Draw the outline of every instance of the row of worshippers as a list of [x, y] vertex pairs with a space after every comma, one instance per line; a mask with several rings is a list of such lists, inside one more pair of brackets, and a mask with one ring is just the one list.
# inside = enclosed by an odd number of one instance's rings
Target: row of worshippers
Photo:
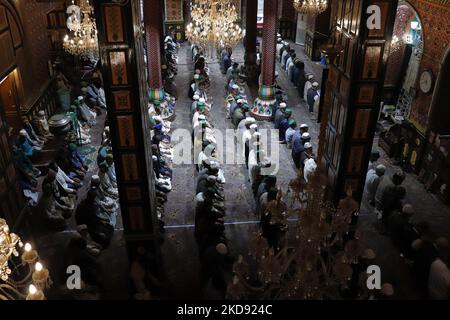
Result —
[[305, 71], [305, 64], [298, 58], [294, 49], [285, 41], [280, 36], [277, 40], [277, 57], [281, 65], [281, 69], [286, 71], [289, 81], [296, 87], [300, 97], [306, 102], [309, 111], [313, 116], [317, 118], [320, 104], [320, 90], [319, 83], [314, 78], [314, 74], [307, 74]]
[[246, 123], [245, 130], [242, 135], [246, 162], [248, 169], [249, 180], [255, 201], [255, 213], [260, 219], [260, 223], [262, 235], [267, 241], [270, 247], [277, 251], [281, 240], [284, 236], [287, 230], [287, 225], [285, 220], [287, 207], [281, 197], [281, 191], [277, 186], [277, 177], [271, 174], [271, 160], [267, 155], [261, 140], [261, 134], [258, 130], [256, 123], [253, 118], [247, 118]]
[[67, 226], [66, 220], [72, 216], [76, 208], [76, 202], [78, 198], [78, 191], [83, 185], [83, 181], [88, 170], [85, 156], [79, 152], [78, 147], [74, 144], [69, 144], [68, 146], [64, 146], [54, 162], [53, 160], [48, 167], [47, 174], [42, 184], [42, 195], [35, 209], [39, 218], [39, 223], [46, 229], [58, 231], [65, 229]]
[[[151, 133], [151, 140], [153, 171], [155, 185], [156, 205], [156, 209], [160, 232], [164, 233], [164, 205], [167, 201], [167, 193], [172, 190], [172, 173], [173, 147], [171, 143], [171, 137], [170, 132], [176, 101], [176, 92], [165, 89], [163, 100], [154, 100], [149, 103], [149, 113]], [[178, 60], [176, 52], [179, 46], [171, 32], [165, 37], [165, 51], [166, 59], [169, 63], [172, 74], [169, 81], [174, 81], [174, 78], [177, 73], [177, 64]]]
[[450, 272], [448, 266], [448, 240], [441, 238], [435, 239], [429, 229], [429, 225], [425, 220], [415, 223], [411, 221], [415, 214], [415, 207], [411, 204], [405, 203], [406, 188], [402, 185], [405, 179], [405, 173], [397, 170], [390, 175], [385, 175], [386, 167], [373, 161], [370, 166], [366, 179], [366, 195], [369, 203], [375, 206], [375, 212], [381, 223], [382, 233], [390, 236], [394, 244], [408, 263], [412, 265], [419, 285], [433, 299], [441, 299], [448, 300], [450, 285]]
[[222, 74], [227, 74], [227, 72], [232, 65], [233, 64], [232, 53], [232, 49], [228, 47], [223, 47], [220, 52], [220, 67]]
[[193, 114], [192, 118], [195, 162], [198, 173], [196, 180], [195, 213], [195, 236], [199, 250], [199, 255], [202, 268], [202, 284], [205, 297], [210, 299], [212, 298], [223, 299], [225, 295], [228, 277], [231, 273], [233, 258], [229, 255], [228, 240], [225, 234], [224, 218], [225, 214], [225, 206], [224, 185], [226, 181], [218, 158], [216, 140], [214, 136], [214, 129], [210, 122], [210, 112], [211, 106], [205, 98], [197, 95], [191, 107]]
[[195, 73], [193, 79], [190, 81], [189, 86], [188, 96], [192, 99], [195, 94], [197, 94], [207, 99], [205, 91], [210, 87], [209, 70], [207, 66], [206, 58], [203, 54], [203, 49], [194, 44], [190, 47], [192, 48], [194, 67]]
[[281, 199], [277, 199], [279, 191], [276, 185], [276, 176], [269, 175], [264, 171], [270, 169], [271, 165], [270, 159], [268, 158], [261, 142], [261, 134], [258, 130], [256, 119], [250, 116], [248, 108], [248, 103], [245, 97], [245, 90], [237, 84], [233, 84], [226, 100], [226, 108], [234, 126], [238, 131], [237, 137], [239, 149], [243, 153], [243, 157], [248, 173], [249, 180], [255, 200], [256, 206], [255, 214], [261, 219], [262, 234], [273, 248], [277, 248], [280, 240], [286, 231], [287, 225], [280, 220], [278, 214], [267, 209], [268, 204], [273, 201], [277, 201], [277, 208], [283, 208], [284, 204]]
[[97, 250], [102, 250], [108, 248], [112, 239], [117, 221], [117, 211], [119, 207], [119, 195], [113, 155], [112, 152], [111, 141], [109, 135], [109, 128], [105, 126], [102, 136], [102, 144], [98, 151], [96, 160], [98, 169], [98, 173], [91, 177], [90, 185], [86, 197], [78, 206], [76, 212], [76, 222], [78, 226], [85, 226], [90, 237], [95, 242]]
[[38, 179], [43, 173], [35, 166], [34, 162], [47, 141], [54, 139], [54, 137], [50, 130], [47, 119], [45, 115], [45, 111], [41, 110], [33, 121], [33, 126], [25, 116], [22, 119], [24, 127], [19, 131], [19, 135], [16, 142], [13, 146], [13, 155], [15, 164], [18, 171], [19, 180], [24, 196], [28, 201], [31, 206], [37, 206], [39, 197]]
[[305, 181], [307, 182], [310, 175], [317, 167], [311, 141], [311, 136], [309, 132], [309, 126], [305, 123], [298, 125], [296, 121], [292, 116], [292, 109], [288, 107], [286, 102], [282, 102], [274, 105], [273, 111], [274, 117], [274, 128], [279, 130], [279, 142], [282, 144], [286, 144], [287, 148], [292, 150], [291, 155], [296, 168], [303, 173]]
[[44, 147], [45, 143], [53, 139], [54, 137], [50, 130], [45, 112], [45, 111], [41, 109], [31, 123], [26, 116], [22, 118], [23, 128], [19, 131], [19, 135], [13, 147], [13, 155], [15, 164], [18, 171], [19, 180], [23, 191], [24, 197], [28, 200], [30, 205], [35, 206], [38, 202], [39, 193], [38, 192], [38, 183], [37, 179], [41, 176], [41, 172], [34, 164], [39, 154]]
[[83, 145], [90, 144], [92, 140], [91, 138], [90, 129], [96, 125], [97, 116], [106, 111], [107, 108], [105, 94], [103, 87], [103, 82], [101, 74], [99, 72], [95, 72], [89, 82], [84, 85], [81, 89], [81, 95], [76, 98], [71, 104], [68, 112], [66, 112], [66, 116], [71, 120], [71, 129], [70, 134], [65, 138], [78, 145]]
[[230, 89], [225, 101], [226, 105], [225, 107], [227, 112], [227, 119], [231, 119], [233, 125], [236, 129], [243, 125], [243, 122], [249, 115], [250, 110], [249, 103], [245, 94], [243, 87], [237, 84], [233, 84]]
[[176, 99], [178, 98], [178, 94], [175, 82], [175, 77], [178, 72], [178, 56], [177, 54], [179, 46], [173, 33], [169, 32], [166, 36], [164, 40], [164, 53], [162, 57], [162, 63], [161, 67], [163, 84], [164, 91]]

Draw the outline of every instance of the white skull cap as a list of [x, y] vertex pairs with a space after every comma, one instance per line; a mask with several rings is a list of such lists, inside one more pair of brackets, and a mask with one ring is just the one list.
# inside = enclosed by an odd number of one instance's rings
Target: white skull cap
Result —
[[254, 129], [252, 130], [257, 129], [258, 126], [254, 123], [250, 125], [250, 129]]
[[200, 99], [199, 95], [195, 94], [193, 97], [194, 100], [199, 100]]
[[284, 102], [283, 102], [279, 104], [279, 108], [286, 108], [287, 106], [288, 105]]
[[235, 84], [232, 86], [232, 89], [239, 89], [239, 86]]
[[198, 116], [198, 119], [201, 120], [206, 120], [206, 116], [202, 114]]
[[196, 74], [194, 75], [194, 79], [197, 79], [195, 80], [199, 79], [200, 75], [199, 77], [199, 74]]
[[198, 101], [204, 103], [206, 102], [205, 98], [201, 97], [203, 98], [199, 98]]
[[319, 83], [317, 82], [315, 82], [311, 85], [314, 87], [318, 87], [319, 85]]
[[310, 80], [314, 78], [315, 77], [311, 74], [310, 73], [307, 77], [308, 80]]
[[306, 142], [304, 146], [305, 150], [306, 149], [312, 148], [312, 144], [308, 142]]
[[78, 99], [80, 101], [84, 99], [83, 96], [78, 96], [77, 100]]
[[310, 134], [308, 132], [304, 132], [306, 133], [303, 133], [301, 137], [302, 139], [306, 139], [310, 138]]
[[245, 120], [245, 124], [251, 124], [252, 122], [252, 118], [250, 117], [246, 117]]
[[238, 99], [237, 102], [238, 103], [240, 104], [244, 102], [243, 99]]
[[100, 179], [98, 175], [92, 175], [91, 179], [94, 180], [99, 180]]
[[310, 127], [306, 124], [301, 124], [300, 127], [301, 129], [308, 128]]

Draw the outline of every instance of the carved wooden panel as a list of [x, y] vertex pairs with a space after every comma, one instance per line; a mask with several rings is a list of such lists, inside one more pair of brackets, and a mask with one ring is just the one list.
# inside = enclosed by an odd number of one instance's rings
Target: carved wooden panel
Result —
[[[148, 134], [147, 89], [146, 76], [144, 60], [144, 35], [140, 32], [142, 25], [140, 1], [97, 0], [93, 2], [95, 10], [97, 25], [99, 32], [99, 49], [105, 83], [105, 92], [108, 108], [108, 117], [110, 125], [114, 157], [116, 166], [122, 217], [127, 244], [127, 248], [131, 248], [133, 243], [147, 247], [152, 247], [155, 251], [156, 245], [152, 239], [155, 229], [156, 216], [154, 212], [153, 172], [151, 158], [151, 152]], [[133, 250], [128, 255], [133, 258]], [[160, 30], [154, 30], [159, 34]]]
[[122, 90], [124, 91], [115, 91], [113, 92], [114, 102], [114, 107], [116, 111], [132, 111], [131, 92], [129, 91]]
[[[347, 188], [353, 188], [355, 199], [360, 199], [364, 186], [363, 182], [366, 174], [368, 159], [370, 154], [380, 102], [379, 93], [383, 84], [385, 68], [383, 57], [387, 56], [387, 48], [386, 41], [390, 39], [390, 34], [392, 30], [394, 14], [397, 6], [397, 1], [377, 0], [343, 0], [335, 2], [333, 12], [336, 16], [332, 39], [333, 43], [341, 45], [344, 51], [339, 58], [334, 60], [334, 66], [331, 66], [327, 83], [327, 90], [331, 90], [335, 96], [330, 102], [330, 108], [327, 129], [327, 145], [326, 154], [329, 182], [335, 181], [335, 200], [343, 196]], [[382, 28], [377, 31], [369, 31], [365, 22], [367, 17], [367, 7], [373, 4], [381, 5], [381, 20]]]
[[123, 26], [123, 17], [122, 8], [119, 6], [105, 6], [104, 8], [105, 24], [107, 41], [110, 43], [121, 43], [125, 41], [125, 36]]
[[113, 85], [128, 85], [128, 71], [127, 64], [126, 55], [125, 51], [110, 51], [109, 54], [111, 73], [111, 81]]
[[165, 14], [166, 22], [176, 22], [183, 21], [183, 14], [184, 16], [183, 9], [183, 1], [181, 0], [165, 0]]

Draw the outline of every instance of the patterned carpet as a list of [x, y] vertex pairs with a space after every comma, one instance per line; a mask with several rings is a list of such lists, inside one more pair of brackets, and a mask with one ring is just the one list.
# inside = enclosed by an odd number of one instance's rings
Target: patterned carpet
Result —
[[87, 146], [82, 146], [78, 148], [78, 150], [81, 154], [86, 156], [86, 165], [88, 165], [92, 170], [92, 165], [96, 163], [96, 160], [98, 148], [91, 145], [85, 145]]

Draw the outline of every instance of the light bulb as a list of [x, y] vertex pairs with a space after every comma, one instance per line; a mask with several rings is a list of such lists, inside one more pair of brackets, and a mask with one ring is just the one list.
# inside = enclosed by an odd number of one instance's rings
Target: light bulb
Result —
[[32, 247], [30, 243], [26, 243], [24, 247], [24, 249], [27, 253], [28, 252], [32, 250]]
[[39, 262], [38, 261], [35, 265], [35, 270], [39, 272], [40, 271], [43, 269], [43, 265]]
[[36, 294], [37, 290], [38, 289], [34, 286], [36, 285], [31, 284], [29, 287], [29, 294], [33, 295]]

